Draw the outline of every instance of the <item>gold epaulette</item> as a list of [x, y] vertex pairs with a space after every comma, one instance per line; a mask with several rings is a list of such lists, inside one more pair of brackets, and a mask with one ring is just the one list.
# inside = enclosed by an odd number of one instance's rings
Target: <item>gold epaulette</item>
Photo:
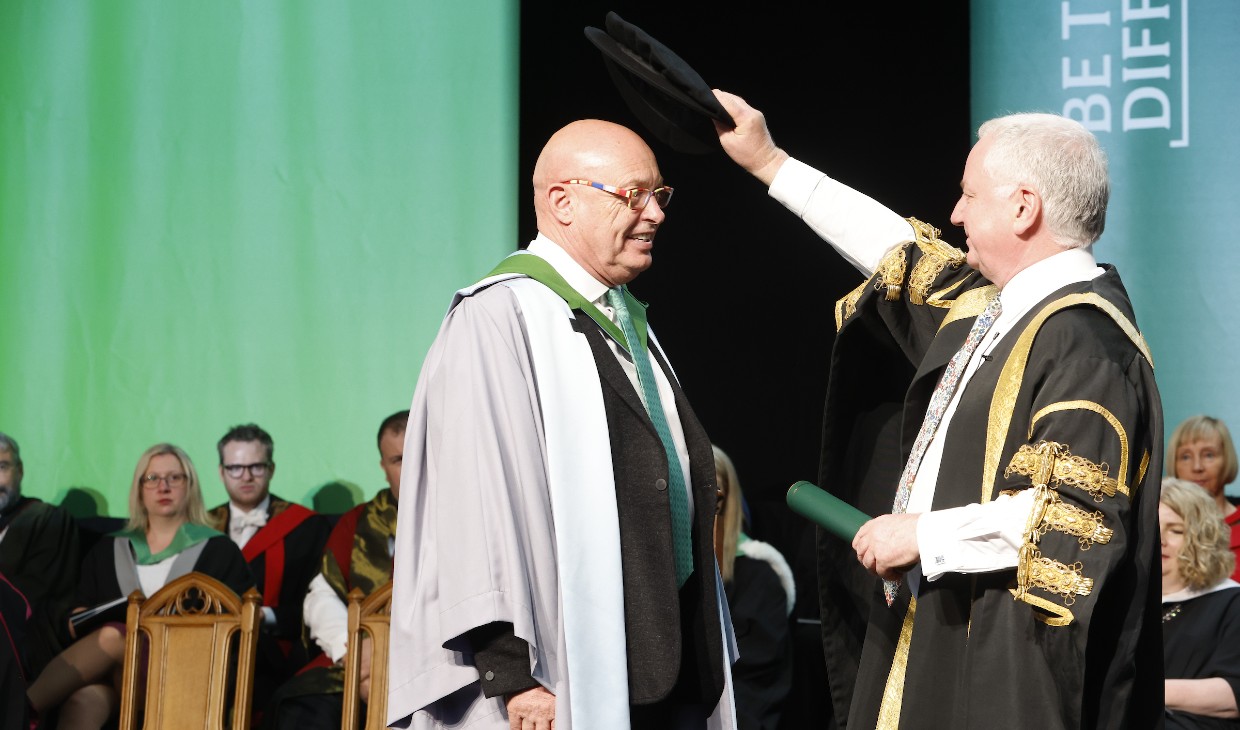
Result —
[[965, 262], [965, 254], [958, 249], [942, 241], [938, 229], [915, 218], [906, 219], [915, 232], [915, 243], [923, 253], [908, 278], [909, 300], [918, 305], [924, 304], [937, 277], [949, 265], [956, 269]]
[[[921, 256], [905, 282], [908, 265], [908, 254], [909, 244], [901, 244], [889, 251], [880, 261], [871, 277], [836, 302], [835, 313], [837, 332], [844, 322], [855, 313], [857, 304], [867, 286], [872, 286], [875, 291], [882, 293], [886, 301], [898, 301], [907, 285], [910, 300], [913, 304], [924, 305], [932, 298], [931, 288], [939, 275], [948, 265], [957, 268], [965, 263], [965, 254], [941, 240], [939, 229], [913, 218], [907, 218], [914, 232], [914, 242], [921, 252]], [[931, 301], [934, 306], [949, 307], [950, 303]]]

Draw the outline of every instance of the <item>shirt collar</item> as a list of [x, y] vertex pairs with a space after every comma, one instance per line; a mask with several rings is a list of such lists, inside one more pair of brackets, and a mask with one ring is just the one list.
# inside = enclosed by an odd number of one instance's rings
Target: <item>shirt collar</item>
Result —
[[551, 265], [564, 279], [567, 284], [589, 301], [598, 302], [604, 297], [609, 287], [595, 278], [571, 257], [569, 253], [559, 245], [541, 233], [527, 247], [528, 252], [537, 255]]
[[1055, 291], [1067, 285], [1091, 280], [1105, 272], [1096, 263], [1090, 246], [1065, 250], [1040, 261], [1017, 273], [1003, 288], [1000, 295], [1003, 306], [1003, 314], [1022, 314]]
[[1229, 578], [1227, 578], [1211, 586], [1201, 589], [1185, 588], [1170, 594], [1166, 594], [1162, 596], [1162, 603], [1187, 601], [1207, 594], [1227, 589], [1240, 587], [1240, 583], [1238, 583]]

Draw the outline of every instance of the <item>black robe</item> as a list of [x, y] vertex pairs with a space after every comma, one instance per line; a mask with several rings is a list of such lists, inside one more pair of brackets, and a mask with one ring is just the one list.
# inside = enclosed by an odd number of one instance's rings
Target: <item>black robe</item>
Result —
[[[255, 671], [254, 707], [263, 708], [277, 687], [288, 679], [318, 652], [317, 647], [306, 638], [303, 620], [303, 605], [310, 581], [318, 574], [319, 563], [331, 526], [326, 517], [312, 512], [277, 542], [283, 553], [283, 567], [274, 601], [267, 593], [267, 571], [268, 557], [275, 545], [254, 555], [247, 563], [259, 591], [264, 593], [263, 606], [274, 605], [276, 625], [260, 634]], [[268, 524], [256, 532], [250, 543], [260, 540], [265, 531], [276, 527], [271, 520], [289, 510], [290, 503], [272, 494], [268, 506]], [[229, 504], [225, 503], [211, 510], [209, 515], [213, 527], [228, 535], [230, 514]]]
[[[1047, 482], [1041, 491], [1050, 506], [1022, 553], [1020, 568], [975, 576], [951, 574], [923, 583], [914, 611], [905, 587], [892, 608], [882, 600], [881, 582], [861, 569], [849, 544], [822, 532], [819, 536], [820, 597], [829, 681], [838, 722], [845, 728], [1004, 728], [1150, 727], [1160, 722], [1162, 697], [1157, 513], [1163, 437], [1161, 407], [1145, 345], [1133, 325], [1132, 308], [1114, 268], [1095, 279], [1065, 287], [1034, 307], [1001, 341], [967, 385], [947, 432], [933, 509], [989, 501], [1002, 492]], [[828, 390], [820, 484], [870, 514], [889, 513], [899, 477], [937, 380], [995, 289], [923, 223], [917, 241], [890, 252], [871, 279], [837, 304], [837, 335]], [[1065, 532], [1064, 514], [1100, 520], [1108, 539], [1087, 539]], [[1049, 589], [1057, 579], [1081, 588], [1070, 596]]]
[[[105, 536], [88, 553], [82, 563], [81, 578], [75, 596], [75, 606], [91, 607], [122, 596], [115, 568], [115, 541], [128, 539], [123, 537]], [[194, 571], [205, 574], [225, 584], [239, 596], [254, 585], [254, 581], [239, 549], [227, 536], [219, 535], [208, 539], [194, 566]]]
[[[1164, 616], [1169, 616], [1163, 625], [1165, 674], [1168, 679], [1197, 679], [1218, 677], [1228, 681], [1234, 695], [1240, 698], [1240, 587], [1215, 591], [1186, 601], [1164, 605]], [[1170, 729], [1197, 730], [1235, 730], [1240, 727], [1240, 719], [1213, 718], [1182, 712], [1167, 712], [1166, 727]]]
[[731, 668], [736, 708], [738, 730], [777, 730], [785, 702], [791, 689], [793, 676], [791, 626], [787, 610], [787, 594], [775, 569], [766, 560], [739, 555], [734, 562], [732, 582], [725, 584], [726, 595], [740, 656]]
[[71, 599], [78, 577], [78, 566], [80, 561], [78, 524], [65, 509], [31, 498], [25, 498], [8, 513], [8, 530], [0, 544], [0, 570], [25, 597], [32, 609], [28, 630], [27, 672], [30, 677], [38, 676], [47, 662], [62, 650], [69, 639], [65, 626]]

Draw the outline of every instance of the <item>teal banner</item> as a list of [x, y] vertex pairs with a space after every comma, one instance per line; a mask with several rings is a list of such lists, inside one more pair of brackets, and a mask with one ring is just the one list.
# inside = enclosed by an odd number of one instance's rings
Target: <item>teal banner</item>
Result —
[[112, 515], [126, 514], [129, 483], [138, 457], [149, 445], [166, 440], [187, 449], [199, 470], [209, 505], [225, 500], [214, 443], [232, 425], [257, 421], [276, 441], [273, 492], [309, 504], [321, 485], [338, 480], [354, 484], [353, 499], [366, 499], [384, 485], [375, 436], [383, 417], [408, 407], [420, 365], [455, 289], [471, 282], [517, 245], [516, 224], [518, 5], [514, 0], [480, 2], [233, 0], [198, 2], [8, 0], [0, 5], [0, 411], [0, 428], [21, 444], [27, 494], [58, 502], [72, 486], [97, 492]]
[[1096, 133], [1110, 156], [1112, 192], [1105, 234], [1094, 249], [1097, 259], [1116, 264], [1133, 300], [1140, 325], [1153, 351], [1156, 378], [1162, 394], [1168, 432], [1187, 416], [1204, 412], [1221, 418], [1240, 433], [1240, 390], [1231, 375], [1240, 359], [1240, 249], [1234, 244], [1240, 225], [1240, 133], [1240, 82], [1240, 4], [1232, 0], [1069, 0], [1062, 2], [1004, 2], [981, 0], [971, 3], [972, 96], [974, 125], [994, 116], [1021, 111], [1049, 111], [1072, 117]]

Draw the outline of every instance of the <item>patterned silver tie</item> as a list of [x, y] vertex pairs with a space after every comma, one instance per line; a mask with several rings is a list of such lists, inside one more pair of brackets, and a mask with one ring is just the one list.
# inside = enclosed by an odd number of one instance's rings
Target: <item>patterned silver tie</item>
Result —
[[[961, 377], [977, 347], [1001, 312], [1001, 304], [998, 294], [987, 305], [970, 330], [962, 347], [950, 360], [933, 392], [922, 424], [901, 476], [892, 509], [892, 514], [902, 514], [906, 512], [911, 493], [911, 489], [923, 457], [941, 422], [945, 411], [952, 399]], [[893, 603], [900, 584], [899, 580], [890, 581], [884, 580], [884, 592], [888, 606]]]

